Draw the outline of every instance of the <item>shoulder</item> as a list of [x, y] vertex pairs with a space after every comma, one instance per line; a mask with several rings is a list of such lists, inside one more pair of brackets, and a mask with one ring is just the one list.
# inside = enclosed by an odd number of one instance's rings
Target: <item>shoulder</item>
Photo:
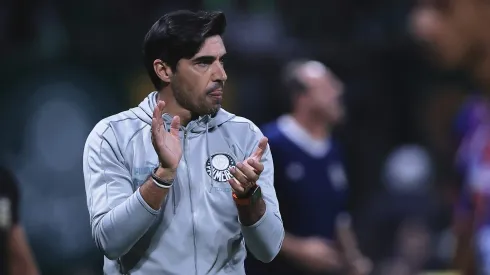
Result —
[[481, 124], [487, 122], [487, 118], [490, 110], [489, 102], [483, 98], [479, 96], [472, 96], [466, 100], [458, 110], [454, 116], [453, 121], [453, 127], [452, 131], [457, 138], [461, 138], [465, 135], [473, 130]]
[[139, 129], [144, 126], [144, 122], [139, 119], [131, 110], [127, 110], [111, 116], [105, 118], [101, 120], [97, 123], [93, 129], [91, 134], [97, 134], [102, 136], [106, 135], [108, 129], [111, 129], [115, 134], [119, 134], [137, 131]]
[[262, 134], [261, 130], [257, 127], [257, 125], [250, 120], [246, 118], [239, 116], [234, 116], [233, 118], [228, 121], [229, 125], [229, 126], [238, 128], [242, 131], [247, 132], [251, 132], [249, 133], [255, 134], [259, 133]]
[[242, 142], [248, 143], [251, 141], [257, 141], [264, 136], [262, 132], [257, 125], [250, 120], [246, 118], [239, 116], [234, 116], [228, 120], [222, 125], [225, 131], [229, 132], [231, 136], [239, 142], [237, 143], [244, 143]]
[[224, 135], [228, 139], [230, 143], [237, 145], [247, 156], [251, 154], [256, 147], [260, 140], [264, 135], [257, 125], [250, 120], [246, 118], [239, 116], [233, 116], [219, 127]]
[[86, 144], [86, 148], [91, 145], [99, 147], [102, 142], [105, 141], [112, 147], [116, 147], [125, 148], [132, 138], [146, 126], [150, 126], [137, 117], [131, 110], [127, 110], [100, 120], [94, 127], [87, 139]]
[[278, 124], [277, 120], [273, 120], [275, 121], [271, 121], [261, 126], [261, 128], [265, 136], [266, 135], [269, 139], [274, 138], [275, 138], [282, 135], [282, 134], [278, 126]]

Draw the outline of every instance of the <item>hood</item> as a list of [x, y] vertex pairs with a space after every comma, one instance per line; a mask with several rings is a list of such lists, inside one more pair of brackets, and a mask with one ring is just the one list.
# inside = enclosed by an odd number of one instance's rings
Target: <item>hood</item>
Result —
[[[214, 116], [208, 115], [202, 116], [194, 120], [189, 122], [185, 129], [194, 133], [203, 133], [214, 128], [219, 126], [224, 123], [234, 118], [236, 115], [228, 112], [221, 108]], [[156, 104], [157, 91], [151, 93], [136, 107], [130, 110], [140, 119], [146, 123], [151, 125], [152, 118], [154, 109], [157, 103]], [[168, 130], [169, 129], [172, 118], [170, 114], [165, 113], [163, 117]]]

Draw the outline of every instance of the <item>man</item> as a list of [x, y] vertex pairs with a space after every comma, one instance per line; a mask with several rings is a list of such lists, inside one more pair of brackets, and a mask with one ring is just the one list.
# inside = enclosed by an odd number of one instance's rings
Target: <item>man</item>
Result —
[[224, 14], [220, 12], [203, 12], [177, 11], [166, 14], [151, 27], [144, 40], [144, 56], [149, 75], [157, 91], [152, 93], [137, 107], [105, 119], [98, 123], [87, 139], [83, 158], [86, 193], [93, 235], [97, 246], [105, 253], [104, 274], [244, 274], [245, 246], [262, 262], [271, 262], [281, 248], [284, 232], [274, 187], [272, 156], [267, 145], [267, 140], [252, 122], [220, 109], [224, 85], [227, 78], [222, 61], [226, 52], [222, 38], [226, 23]]
[[24, 231], [19, 222], [19, 192], [17, 188], [17, 183], [15, 178], [10, 171], [0, 166], [0, 255], [0, 275], [34, 275], [39, 274], [25, 236]]
[[[479, 267], [481, 274], [490, 274], [490, 248], [488, 240], [490, 236], [490, 206], [489, 201], [490, 189], [490, 177], [489, 179], [490, 160], [488, 153], [490, 133], [489, 107], [487, 102], [490, 89], [490, 33], [487, 29], [490, 23], [490, 6], [488, 1], [480, 0], [425, 0], [418, 3], [412, 13], [412, 26], [415, 36], [427, 45], [447, 69], [462, 69], [468, 72], [480, 86], [483, 91], [484, 98], [471, 99], [465, 107], [458, 120], [458, 127], [462, 136], [462, 140], [458, 155], [458, 168], [463, 174], [463, 192], [455, 216], [456, 234], [458, 235], [459, 257], [458, 267], [466, 274], [473, 274], [471, 261], [468, 257], [474, 246], [479, 259]], [[475, 238], [471, 236], [474, 232]]]
[[293, 61], [284, 69], [283, 84], [284, 88], [291, 96], [293, 109], [291, 114], [283, 115], [274, 122], [263, 126], [264, 133], [268, 136], [271, 150], [275, 157], [275, 180], [277, 193], [281, 206], [286, 234], [279, 258], [270, 265], [265, 266], [251, 260], [249, 266], [250, 270], [254, 270], [253, 274], [324, 274], [328, 272], [337, 272], [345, 268], [343, 259], [335, 242], [340, 240], [340, 244], [346, 244], [348, 261], [352, 263], [362, 258], [347, 226], [341, 222], [346, 203], [347, 197], [347, 181], [345, 176], [341, 150], [331, 136], [332, 129], [343, 117], [344, 111], [341, 101], [343, 86], [334, 74], [318, 61]]

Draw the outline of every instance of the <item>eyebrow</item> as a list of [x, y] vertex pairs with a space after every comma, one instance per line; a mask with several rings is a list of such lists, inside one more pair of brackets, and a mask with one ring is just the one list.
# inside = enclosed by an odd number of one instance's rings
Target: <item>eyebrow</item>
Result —
[[[201, 62], [205, 63], [208, 62], [212, 62], [218, 58], [215, 56], [200, 56], [192, 59], [193, 62]], [[219, 59], [222, 59], [226, 54], [226, 52], [219, 57]]]

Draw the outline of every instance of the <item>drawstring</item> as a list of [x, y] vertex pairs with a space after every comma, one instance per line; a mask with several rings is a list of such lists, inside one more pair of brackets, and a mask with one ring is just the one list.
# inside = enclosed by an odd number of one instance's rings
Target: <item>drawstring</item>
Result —
[[208, 125], [209, 120], [209, 118], [206, 122], [206, 131], [205, 135], [206, 143], [206, 147], [208, 158], [210, 162], [210, 173], [211, 171], [210, 180], [211, 182], [209, 192], [211, 193], [214, 187], [214, 182], [213, 178], [214, 174], [214, 167], [213, 167], [211, 155], [210, 150], [208, 134], [209, 132], [209, 123]]

